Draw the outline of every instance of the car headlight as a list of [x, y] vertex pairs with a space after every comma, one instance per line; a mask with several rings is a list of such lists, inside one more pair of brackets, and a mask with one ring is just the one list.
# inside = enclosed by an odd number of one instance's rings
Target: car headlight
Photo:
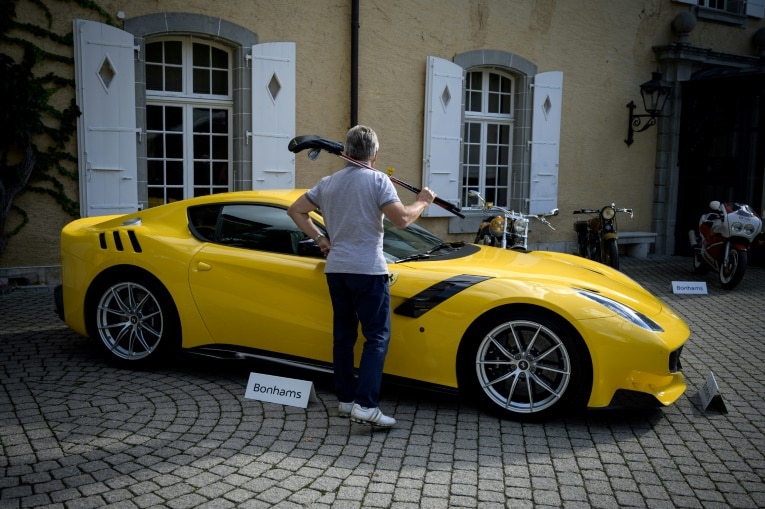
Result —
[[643, 314], [627, 306], [605, 296], [586, 290], [577, 290], [579, 294], [589, 299], [602, 305], [624, 319], [644, 329], [656, 332], [662, 332], [665, 330], [655, 322]]
[[615, 216], [616, 212], [614, 208], [610, 206], [607, 206], [602, 209], [601, 214], [605, 219], [609, 220], [613, 218]]

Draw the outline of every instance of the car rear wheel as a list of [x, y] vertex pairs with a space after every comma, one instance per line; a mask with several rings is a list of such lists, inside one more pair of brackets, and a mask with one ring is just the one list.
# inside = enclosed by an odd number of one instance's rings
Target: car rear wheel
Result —
[[147, 367], [176, 350], [180, 345], [180, 328], [177, 310], [167, 290], [156, 280], [146, 277], [133, 276], [107, 280], [93, 294], [92, 304], [89, 308], [89, 321], [91, 334], [110, 358], [121, 364], [136, 368]]
[[492, 315], [468, 331], [460, 351], [460, 387], [479, 400], [485, 408], [503, 417], [519, 420], [538, 420], [550, 418], [574, 407], [584, 407], [591, 391], [592, 371], [590, 359], [582, 340], [570, 326], [557, 316], [536, 309], [522, 309]]

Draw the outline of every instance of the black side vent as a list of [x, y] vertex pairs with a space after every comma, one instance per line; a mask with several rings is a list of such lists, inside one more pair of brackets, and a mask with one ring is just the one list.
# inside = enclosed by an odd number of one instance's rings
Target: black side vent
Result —
[[105, 233], [100, 233], [99, 236], [99, 241], [101, 249], [107, 249], [107, 246], [105, 237]]
[[124, 250], [121, 238], [119, 234], [119, 231], [114, 231], [113, 233], [113, 237], [115, 242], [115, 246], [118, 251], [122, 251]]
[[460, 275], [441, 281], [422, 291], [401, 304], [394, 311], [395, 314], [414, 318], [418, 318], [449, 298], [472, 286], [490, 278], [486, 276]]
[[142, 249], [134, 231], [130, 230], [128, 230], [128, 236], [130, 240], [133, 250], [137, 253], [141, 253]]
[[682, 363], [681, 365], [680, 357], [683, 347], [680, 348], [671, 353], [669, 359], [669, 372], [673, 373], [682, 371]]

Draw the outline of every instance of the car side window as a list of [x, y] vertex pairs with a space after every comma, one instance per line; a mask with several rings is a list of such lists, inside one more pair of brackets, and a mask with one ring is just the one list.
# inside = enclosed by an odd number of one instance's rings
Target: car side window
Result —
[[[195, 207], [189, 210], [190, 231], [201, 240], [229, 246], [286, 254], [298, 254], [298, 244], [307, 238], [297, 227], [283, 208], [264, 205], [240, 204], [226, 204]], [[215, 220], [211, 221], [213, 215]]]

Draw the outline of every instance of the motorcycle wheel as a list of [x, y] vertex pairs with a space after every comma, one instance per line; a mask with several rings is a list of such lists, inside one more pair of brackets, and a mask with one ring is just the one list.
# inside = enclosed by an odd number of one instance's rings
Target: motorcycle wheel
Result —
[[731, 249], [726, 260], [721, 264], [719, 272], [719, 279], [723, 289], [732, 289], [742, 280], [748, 261], [748, 254], [746, 250]]
[[617, 240], [615, 239], [608, 239], [605, 243], [603, 256], [605, 265], [606, 264], [617, 270], [619, 270], [619, 256]]

